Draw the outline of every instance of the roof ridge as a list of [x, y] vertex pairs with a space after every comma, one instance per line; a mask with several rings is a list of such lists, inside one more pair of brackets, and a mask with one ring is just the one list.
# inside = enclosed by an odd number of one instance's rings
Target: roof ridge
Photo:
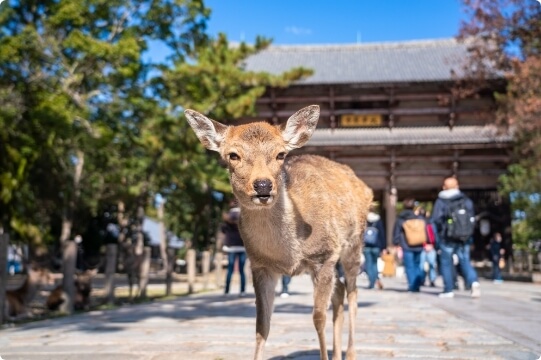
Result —
[[396, 41], [375, 42], [363, 43], [326, 44], [302, 44], [280, 45], [271, 44], [267, 49], [267, 51], [279, 51], [302, 50], [306, 51], [329, 50], [353, 50], [381, 48], [389, 49], [390, 48], [423, 48], [454, 45], [454, 46], [463, 45], [455, 38], [440, 38], [438, 39], [424, 39], [418, 40]]

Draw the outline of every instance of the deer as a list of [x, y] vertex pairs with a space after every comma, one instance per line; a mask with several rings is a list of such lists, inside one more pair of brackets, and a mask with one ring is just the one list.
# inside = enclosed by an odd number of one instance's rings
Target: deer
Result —
[[[97, 274], [98, 270], [96, 267], [95, 269], [87, 270], [75, 275], [74, 283], [75, 287], [75, 294], [73, 302], [75, 310], [88, 310], [90, 307], [90, 295], [92, 288], [92, 278]], [[46, 306], [49, 310], [54, 311], [59, 310], [61, 305], [65, 302], [64, 293], [62, 284], [60, 284], [51, 291], [46, 301]]]
[[39, 267], [35, 264], [32, 264], [27, 267], [27, 277], [21, 286], [16, 289], [6, 291], [6, 303], [4, 311], [7, 318], [13, 319], [24, 316], [31, 316], [28, 306], [34, 298], [42, 286], [50, 285], [54, 284], [54, 278], [48, 269]]
[[[349, 330], [346, 356], [347, 360], [356, 359], [354, 339], [357, 308], [357, 290], [356, 281], [361, 261], [360, 257], [368, 212], [373, 196], [372, 190], [347, 166], [317, 155], [306, 155], [288, 156], [289, 152], [306, 144], [315, 130], [319, 117], [319, 106], [311, 105], [296, 112], [282, 126], [261, 122], [232, 126], [223, 124], [193, 110], [185, 109], [187, 121], [204, 147], [220, 154], [227, 167], [232, 190], [240, 205], [239, 228], [252, 268], [256, 310], [256, 332], [254, 360], [262, 360], [264, 348], [269, 333], [277, 280], [283, 274], [294, 276], [306, 272], [310, 273], [314, 289], [312, 318], [319, 342], [320, 359], [328, 360], [325, 335], [326, 311], [331, 301], [333, 310], [333, 360], [342, 359], [341, 336], [344, 318], [344, 299], [347, 293], [349, 316]], [[344, 268], [344, 283], [337, 281], [336, 267], [338, 263]]]

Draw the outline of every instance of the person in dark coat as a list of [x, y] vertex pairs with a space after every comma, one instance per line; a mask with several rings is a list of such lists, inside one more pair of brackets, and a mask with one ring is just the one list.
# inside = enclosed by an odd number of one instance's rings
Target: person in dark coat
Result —
[[223, 251], [228, 254], [228, 268], [226, 277], [225, 294], [229, 294], [232, 277], [234, 271], [235, 263], [238, 258], [238, 269], [240, 276], [240, 296], [245, 296], [246, 280], [244, 268], [247, 257], [243, 242], [238, 227], [240, 213], [240, 209], [237, 204], [236, 200], [232, 200], [230, 205], [231, 207], [229, 211], [223, 216], [224, 223], [222, 227], [222, 231], [225, 235]]
[[385, 229], [380, 215], [370, 210], [367, 217], [367, 229], [365, 233], [365, 243], [363, 249], [363, 253], [365, 260], [364, 268], [368, 276], [369, 283], [368, 285], [368, 289], [373, 289], [377, 283], [379, 288], [383, 287], [378, 277], [378, 272], [377, 261], [384, 249], [386, 249], [386, 242]]
[[489, 246], [490, 256], [491, 254], [493, 280], [495, 284], [499, 284], [503, 282], [502, 276], [500, 268], [500, 261], [505, 253], [505, 251], [502, 239], [502, 235], [498, 232], [496, 232], [491, 239]]
[[410, 246], [407, 242], [403, 226], [405, 221], [412, 219], [425, 219], [421, 216], [419, 216], [414, 213], [415, 200], [412, 198], [408, 198], [403, 201], [403, 206], [404, 210], [400, 213], [394, 226], [393, 239], [394, 246], [401, 246], [403, 253], [403, 261], [408, 284], [408, 292], [419, 292], [424, 279], [424, 273], [421, 267], [421, 255], [423, 251], [423, 244], [416, 246]]
[[475, 298], [480, 296], [480, 284], [475, 270], [470, 263], [470, 253], [471, 235], [467, 241], [450, 238], [448, 228], [451, 220], [449, 215], [451, 203], [461, 201], [463, 201], [467, 211], [470, 215], [472, 225], [475, 220], [473, 202], [463, 193], [459, 189], [459, 184], [457, 179], [453, 177], [449, 177], [444, 180], [442, 188], [434, 205], [432, 217], [432, 221], [436, 226], [441, 244], [439, 244], [440, 256], [440, 271], [444, 284], [444, 292], [438, 295], [442, 298], [450, 298], [454, 297], [453, 260], [453, 255], [457, 256], [461, 272], [464, 277], [466, 284], [466, 288], [471, 288], [471, 296]]

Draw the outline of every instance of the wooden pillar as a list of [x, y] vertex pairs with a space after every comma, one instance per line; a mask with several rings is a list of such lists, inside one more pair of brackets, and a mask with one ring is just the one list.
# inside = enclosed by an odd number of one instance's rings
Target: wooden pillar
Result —
[[396, 219], [397, 191], [394, 187], [384, 192], [384, 203], [386, 219], [386, 230], [387, 246], [389, 247], [393, 246], [393, 232]]
[[6, 291], [7, 273], [7, 252], [9, 240], [9, 235], [2, 233], [2, 229], [0, 225], [0, 325], [7, 319], [4, 318], [5, 312]]
[[115, 290], [115, 281], [114, 283], [117, 262], [118, 244], [107, 244], [106, 249], [106, 257], [105, 280], [105, 286], [104, 286], [106, 301], [110, 304], [114, 302], [115, 298], [114, 292]]
[[73, 240], [69, 240], [64, 243], [63, 258], [63, 279], [62, 283], [63, 291], [63, 297], [64, 301], [60, 307], [60, 312], [68, 314], [72, 314], [74, 310], [75, 286], [75, 271], [76, 265], [77, 245]]
[[188, 283], [188, 293], [191, 294], [193, 293], [195, 289], [194, 290], [196, 271], [196, 252], [194, 249], [190, 249], [187, 251], [186, 258], [187, 271]]

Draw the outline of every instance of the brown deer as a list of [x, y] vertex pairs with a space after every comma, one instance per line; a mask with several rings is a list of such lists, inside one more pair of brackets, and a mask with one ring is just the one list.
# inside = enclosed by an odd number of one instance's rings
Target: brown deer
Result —
[[[90, 306], [90, 295], [92, 288], [92, 279], [97, 273], [97, 269], [87, 270], [76, 275], [74, 280], [75, 290], [75, 294], [73, 303], [75, 310], [88, 310]], [[50, 293], [46, 301], [46, 307], [50, 310], [54, 311], [59, 310], [60, 306], [65, 302], [64, 293], [62, 284], [60, 284]]]
[[6, 318], [15, 318], [23, 316], [29, 316], [31, 315], [28, 309], [28, 306], [42, 286], [54, 284], [54, 279], [48, 269], [39, 267], [35, 264], [32, 264], [27, 267], [27, 277], [21, 286], [14, 290], [10, 290], [6, 291], [6, 305], [4, 310], [5, 312]]
[[[268, 337], [277, 281], [280, 274], [297, 275], [304, 271], [311, 272], [314, 289], [313, 321], [318, 335], [321, 359], [328, 359], [325, 338], [326, 310], [331, 299], [333, 308], [333, 359], [341, 359], [341, 336], [344, 306], [344, 296], [346, 291], [349, 309], [349, 335], [346, 359], [355, 359], [354, 333], [357, 308], [357, 295], [356, 278], [359, 270], [362, 241], [368, 210], [372, 200], [372, 191], [348, 167], [318, 156], [306, 155], [287, 157], [288, 152], [306, 144], [316, 127], [319, 116], [319, 107], [314, 105], [302, 109], [289, 118], [285, 126], [275, 126], [262, 122], [236, 126], [226, 126], [192, 110], [185, 111], [188, 121], [199, 139], [207, 149], [219, 152], [228, 167], [233, 192], [239, 202], [241, 209], [239, 228], [252, 266], [256, 303], [256, 346], [254, 359], [261, 360], [265, 343]], [[339, 261], [342, 265], [345, 273], [345, 285], [336, 280], [335, 267]]]

